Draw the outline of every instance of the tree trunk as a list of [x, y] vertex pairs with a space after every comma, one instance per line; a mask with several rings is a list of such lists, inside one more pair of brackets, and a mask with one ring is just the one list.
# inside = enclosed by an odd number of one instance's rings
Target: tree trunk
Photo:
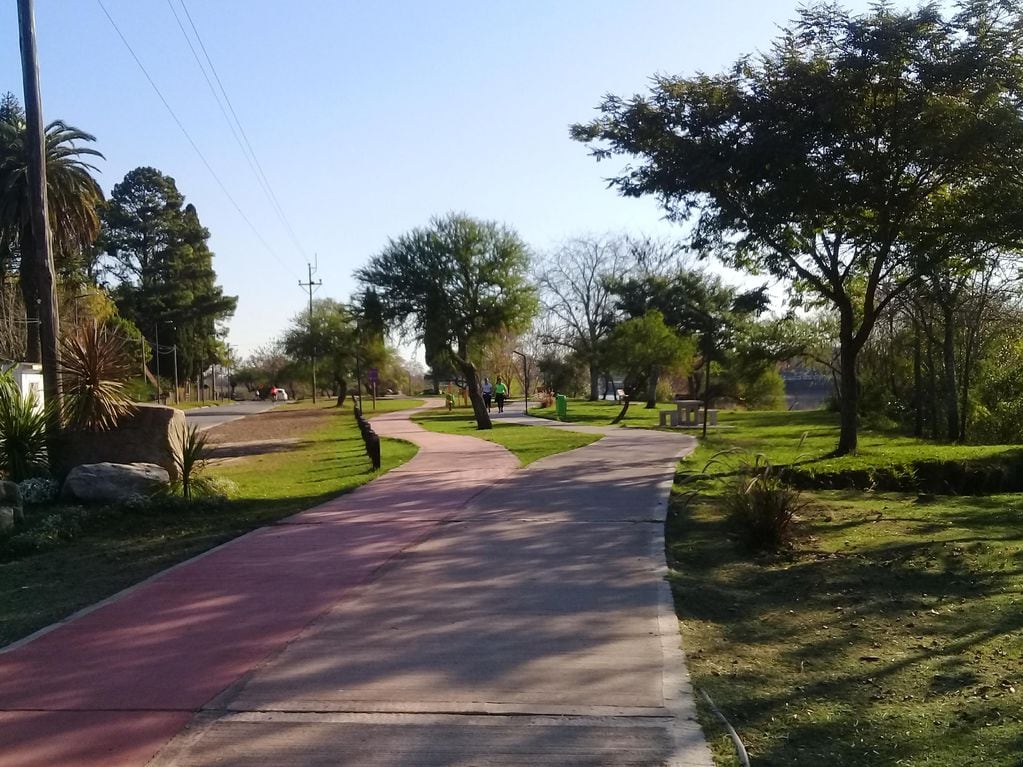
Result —
[[937, 391], [936, 368], [934, 357], [934, 341], [930, 334], [928, 334], [927, 356], [928, 362], [928, 399], [930, 406], [929, 410], [931, 438], [935, 440], [939, 439], [938, 426], [938, 400]]
[[919, 438], [923, 437], [923, 427], [922, 390], [923, 386], [920, 329], [917, 321], [914, 317], [913, 322], [914, 341], [913, 354], [914, 386], [913, 400], [914, 414], [914, 423], [913, 432], [914, 436]]
[[597, 401], [599, 398], [599, 371], [597, 365], [591, 363], [589, 367], [590, 387], [589, 401]]
[[951, 441], [959, 441], [958, 386], [956, 380], [954, 330], [954, 317], [951, 307], [943, 307], [943, 341], [944, 391], [947, 438]]
[[26, 238], [26, 233], [23, 229], [21, 236], [22, 250], [20, 270], [20, 285], [24, 306], [26, 322], [26, 342], [24, 362], [41, 363], [40, 309], [37, 286], [37, 271], [31, 244]]
[[605, 384], [602, 399], [606, 399], [609, 393], [613, 396], [615, 392], [614, 382], [610, 372], [604, 372], [604, 380]]
[[486, 430], [492, 428], [492, 422], [482, 397], [475, 365], [463, 358], [458, 363], [466, 383], [467, 390], [477, 424], [477, 430]]
[[647, 380], [645, 409], [653, 409], [657, 407], [656, 398], [656, 393], [660, 372], [660, 366], [653, 366], [649, 372]]
[[347, 381], [343, 379], [338, 379], [338, 394], [336, 406], [338, 407], [342, 407], [347, 395]]
[[835, 454], [840, 455], [855, 453], [858, 445], [858, 410], [857, 347], [853, 341], [851, 310], [848, 317], [844, 312], [841, 320], [840, 343], [840, 434], [839, 441]]
[[611, 421], [611, 425], [615, 425], [623, 420], [629, 408], [630, 403], [630, 399], [628, 395], [623, 397], [623, 406], [621, 410], [617, 416]]

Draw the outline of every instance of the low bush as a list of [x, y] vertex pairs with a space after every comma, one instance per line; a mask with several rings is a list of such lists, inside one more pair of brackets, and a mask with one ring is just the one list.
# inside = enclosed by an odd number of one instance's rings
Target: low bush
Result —
[[8, 479], [17, 482], [46, 471], [47, 461], [45, 432], [47, 417], [45, 411], [38, 407], [34, 397], [23, 397], [19, 391], [13, 387], [0, 387], [0, 468]]
[[752, 455], [745, 451], [727, 451], [712, 457], [703, 473], [715, 465], [728, 476], [722, 500], [731, 528], [741, 544], [753, 552], [778, 551], [788, 546], [792, 537], [794, 520], [803, 506], [799, 491], [786, 483], [780, 471], [762, 454]]
[[191, 488], [192, 497], [196, 499], [227, 500], [238, 496], [240, 490], [238, 484], [227, 478], [210, 475], [195, 476], [191, 481]]
[[27, 505], [39, 505], [51, 503], [57, 499], [60, 489], [60, 484], [55, 480], [43, 477], [33, 477], [22, 481], [18, 483], [19, 490], [23, 503]]

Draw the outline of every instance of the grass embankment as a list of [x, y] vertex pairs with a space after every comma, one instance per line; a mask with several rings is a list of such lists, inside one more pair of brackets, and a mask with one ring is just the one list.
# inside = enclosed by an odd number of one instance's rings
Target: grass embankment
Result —
[[516, 456], [524, 466], [544, 457], [585, 446], [601, 438], [600, 434], [590, 434], [546, 427], [504, 423], [495, 420], [491, 430], [478, 430], [471, 408], [459, 407], [450, 412], [446, 410], [426, 411], [415, 416], [414, 420], [429, 430], [474, 437], [500, 444]]
[[[328, 404], [298, 403], [247, 419], [246, 428], [238, 421], [227, 425], [259, 444], [264, 415], [274, 419], [277, 446], [272, 453], [242, 443], [228, 463], [209, 467], [204, 473], [233, 480], [240, 488], [236, 497], [218, 504], [161, 505], [129, 511], [113, 509], [88, 509], [78, 512], [52, 508], [26, 508], [32, 530], [53, 520], [55, 541], [43, 543], [39, 552], [23, 555], [5, 542], [0, 543], [0, 647], [171, 566], [248, 531], [342, 494], [409, 460], [417, 452], [415, 446], [400, 440], [382, 439], [382, 470], [373, 472], [349, 406], [339, 410]], [[421, 400], [380, 400], [376, 413], [407, 409]], [[231, 455], [232, 445], [215, 448], [214, 455]], [[68, 541], [68, 522], [72, 516], [78, 530]], [[291, 439], [279, 439], [282, 424]]]
[[[719, 503], [728, 480], [717, 467], [710, 478], [695, 483], [702, 494], [687, 505], [677, 493], [668, 526], [668, 552], [673, 586], [694, 685], [706, 689], [743, 737], [754, 765], [784, 767], [924, 765], [942, 767], [965, 764], [1015, 767], [1023, 750], [1023, 497], [1013, 494], [968, 497], [836, 490], [803, 492], [804, 509], [794, 550], [781, 556], [757, 558], [735, 546]], [[823, 457], [836, 444], [837, 432], [831, 413], [721, 413], [734, 430], [717, 430], [685, 467], [698, 472], [714, 452], [735, 445], [765, 453], [775, 463], [796, 461], [824, 466], [830, 472], [869, 472], [931, 458], [943, 460], [997, 460], [1017, 448], [936, 445], [868, 430], [862, 434], [860, 455], [837, 459]], [[731, 744], [707, 712], [702, 717], [719, 765], [737, 764]]]

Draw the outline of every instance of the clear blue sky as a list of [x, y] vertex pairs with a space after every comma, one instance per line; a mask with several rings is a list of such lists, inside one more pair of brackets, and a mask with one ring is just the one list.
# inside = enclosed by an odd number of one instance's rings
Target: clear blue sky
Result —
[[[215, 270], [227, 293], [240, 296], [228, 341], [244, 354], [280, 333], [308, 299], [297, 283], [306, 277], [306, 261], [318, 257], [319, 296], [347, 300], [356, 287], [351, 274], [391, 238], [452, 209], [512, 225], [536, 251], [545, 251], [571, 235], [617, 231], [677, 235], [651, 200], [625, 199], [606, 189], [603, 179], [619, 166], [595, 163], [568, 135], [568, 124], [588, 119], [605, 92], [627, 95], [645, 91], [652, 73], [717, 72], [745, 53], [765, 48], [798, 6], [796, 0], [588, 0], [501, 3], [326, 0], [184, 0], [225, 88], [304, 252], [299, 252], [264, 195], [209, 90], [166, 0], [104, 0], [104, 4], [229, 192], [277, 256], [271, 255], [235, 209], [166, 111], [95, 0], [35, 0], [45, 119], [60, 118], [97, 136], [97, 148], [106, 155], [99, 181], [107, 192], [132, 168], [149, 164], [172, 176], [210, 230]], [[15, 2], [0, 4], [0, 91], [22, 92]], [[847, 7], [866, 10], [868, 0], [854, 0]], [[179, 0], [171, 0], [187, 28]]]

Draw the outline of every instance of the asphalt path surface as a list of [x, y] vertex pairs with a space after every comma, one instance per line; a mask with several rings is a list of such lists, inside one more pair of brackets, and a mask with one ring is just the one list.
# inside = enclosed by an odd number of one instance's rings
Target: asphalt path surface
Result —
[[[498, 445], [466, 436], [426, 432], [405, 413], [383, 414], [372, 423], [379, 434], [416, 442], [421, 449], [413, 460], [349, 494], [231, 541], [0, 653], [0, 767], [512, 767], [712, 767], [710, 755], [698, 724], [665, 574], [663, 528], [668, 492], [678, 457], [696, 444], [691, 436], [645, 430], [543, 425], [606, 433], [599, 442], [519, 468], [517, 459]], [[221, 417], [242, 417], [268, 405], [254, 402], [227, 407]], [[189, 419], [202, 424], [218, 415], [201, 410]], [[500, 420], [537, 423], [510, 411]]]
[[256, 400], [254, 401], [242, 401], [229, 405], [191, 409], [185, 411], [186, 421], [190, 426], [194, 425], [198, 427], [201, 432], [232, 421], [269, 410], [277, 404], [271, 401]]

